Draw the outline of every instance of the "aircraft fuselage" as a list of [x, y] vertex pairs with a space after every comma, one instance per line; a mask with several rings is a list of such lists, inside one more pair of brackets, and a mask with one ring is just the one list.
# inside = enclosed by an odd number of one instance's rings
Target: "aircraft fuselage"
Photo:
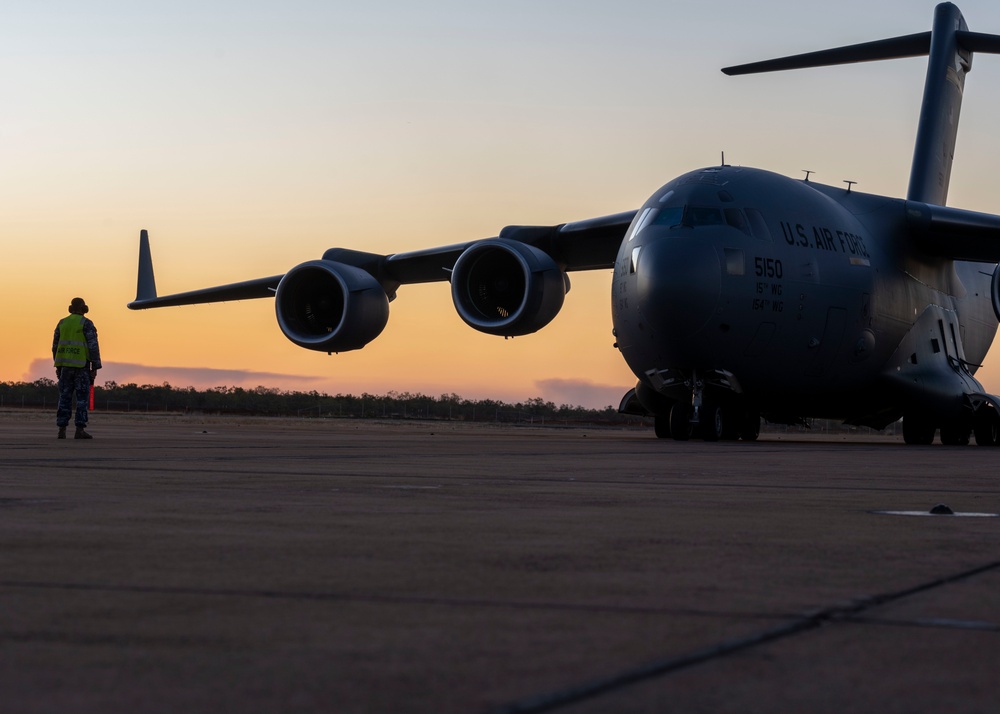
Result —
[[[806, 416], [838, 418], [880, 427], [897, 418], [909, 384], [941, 377], [937, 369], [925, 374], [934, 359], [951, 359], [966, 368], [954, 370], [954, 384], [942, 385], [944, 408], [948, 408], [951, 391], [965, 389], [992, 342], [998, 324], [988, 301], [992, 271], [982, 264], [918, 257], [906, 244], [906, 201], [870, 195], [748, 168], [721, 166], [691, 172], [671, 181], [654, 194], [637, 214], [619, 250], [612, 287], [612, 312], [618, 348], [639, 380], [667, 399], [688, 400], [695, 385], [701, 383], [713, 401], [740, 398], [777, 422]], [[926, 341], [932, 350], [925, 356], [907, 347], [907, 336], [924, 327], [934, 333]], [[923, 316], [927, 305], [939, 310]]]

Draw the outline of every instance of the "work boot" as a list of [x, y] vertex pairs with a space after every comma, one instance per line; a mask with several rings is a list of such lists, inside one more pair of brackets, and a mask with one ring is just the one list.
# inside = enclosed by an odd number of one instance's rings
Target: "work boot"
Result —
[[58, 433], [57, 438], [60, 439], [65, 439], [66, 437], [66, 426], [62, 426], [58, 428]]
[[77, 427], [75, 432], [74, 439], [91, 439], [94, 437], [87, 432], [86, 432], [84, 427]]

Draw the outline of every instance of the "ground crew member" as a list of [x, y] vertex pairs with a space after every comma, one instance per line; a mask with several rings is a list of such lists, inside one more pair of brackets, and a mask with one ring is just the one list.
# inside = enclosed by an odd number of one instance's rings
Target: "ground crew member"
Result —
[[73, 403], [75, 395], [75, 439], [89, 439], [94, 438], [84, 429], [87, 425], [90, 389], [98, 370], [102, 367], [96, 327], [93, 322], [84, 316], [89, 310], [84, 300], [76, 296], [68, 308], [70, 314], [59, 322], [55, 329], [52, 348], [59, 388], [57, 415], [58, 439], [66, 439], [66, 429], [73, 412]]

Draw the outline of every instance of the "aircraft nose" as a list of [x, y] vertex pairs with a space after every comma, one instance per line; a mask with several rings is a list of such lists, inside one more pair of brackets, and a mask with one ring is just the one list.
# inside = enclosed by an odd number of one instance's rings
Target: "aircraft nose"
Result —
[[653, 241], [642, 248], [636, 266], [638, 295], [641, 312], [654, 331], [661, 331], [675, 337], [689, 336], [701, 329], [717, 309], [721, 294], [721, 264], [714, 246], [696, 238], [674, 238]]

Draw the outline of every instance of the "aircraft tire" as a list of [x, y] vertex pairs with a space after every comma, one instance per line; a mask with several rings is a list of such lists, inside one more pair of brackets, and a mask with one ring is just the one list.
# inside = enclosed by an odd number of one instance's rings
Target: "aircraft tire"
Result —
[[940, 435], [942, 444], [952, 446], [964, 446], [970, 443], [971, 429], [967, 423], [955, 423], [942, 426]]
[[721, 426], [719, 414], [722, 408], [715, 405], [709, 404], [703, 407], [702, 412], [702, 417], [699, 424], [699, 431], [700, 435], [705, 441], [712, 442], [718, 441], [720, 437], [719, 428]]
[[669, 420], [670, 433], [673, 439], [680, 441], [686, 441], [690, 439], [692, 432], [692, 427], [690, 419], [690, 406], [682, 402], [678, 402], [671, 408]]
[[711, 438], [705, 437], [709, 440], [733, 441], [739, 439], [740, 435], [739, 412], [731, 406], [715, 406], [709, 412], [709, 421], [706, 425], [706, 431], [711, 431]]
[[981, 409], [977, 414], [974, 424], [974, 435], [977, 446], [997, 446], [1000, 442], [1000, 419], [994, 409], [984, 410]]
[[656, 414], [654, 418], [654, 432], [657, 438], [662, 439], [667, 439], [671, 437], [670, 420], [669, 415]]
[[903, 420], [903, 431], [904, 443], [911, 445], [929, 445], [933, 443], [936, 428], [933, 422], [929, 418], [914, 414], [907, 414]]
[[760, 433], [760, 417], [759, 413], [752, 411], [747, 411], [743, 417], [739, 430], [739, 438], [745, 441], [756, 441]]

